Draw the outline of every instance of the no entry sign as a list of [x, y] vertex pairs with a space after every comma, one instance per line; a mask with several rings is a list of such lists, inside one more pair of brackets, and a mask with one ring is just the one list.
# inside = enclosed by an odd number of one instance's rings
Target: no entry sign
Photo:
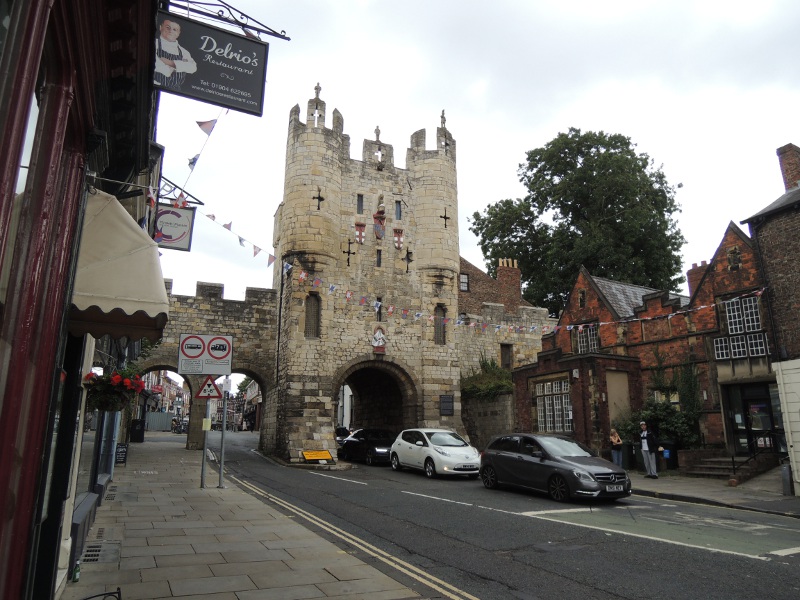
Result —
[[178, 364], [178, 374], [187, 374], [231, 375], [233, 348], [232, 336], [227, 336], [192, 334], [181, 334], [180, 338]]

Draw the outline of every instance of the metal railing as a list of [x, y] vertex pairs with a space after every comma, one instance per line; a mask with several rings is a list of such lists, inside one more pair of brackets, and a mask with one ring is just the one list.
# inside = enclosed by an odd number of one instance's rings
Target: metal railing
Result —
[[737, 465], [736, 458], [736, 454], [731, 454], [732, 468], [734, 476], [738, 470], [757, 458], [758, 455], [769, 453], [782, 454], [781, 448], [785, 446], [785, 433], [773, 429], [762, 431], [757, 435], [753, 435], [751, 440], [748, 441], [747, 448], [747, 459]]

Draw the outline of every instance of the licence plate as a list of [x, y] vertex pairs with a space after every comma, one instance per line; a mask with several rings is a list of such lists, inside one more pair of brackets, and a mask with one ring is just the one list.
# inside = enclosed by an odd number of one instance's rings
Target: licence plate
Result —
[[478, 468], [478, 466], [473, 464], [463, 464], [459, 467], [462, 469], [469, 470], [473, 470]]
[[622, 492], [625, 486], [621, 485], [608, 485], [606, 489], [607, 489], [608, 492]]

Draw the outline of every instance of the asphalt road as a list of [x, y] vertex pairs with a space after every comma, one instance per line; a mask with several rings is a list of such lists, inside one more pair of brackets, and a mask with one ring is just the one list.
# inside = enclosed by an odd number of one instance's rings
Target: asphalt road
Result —
[[[599, 599], [611, 598], [794, 599], [800, 597], [800, 520], [751, 512], [633, 496], [616, 502], [588, 502], [556, 503], [544, 496], [511, 490], [486, 490], [480, 482], [461, 478], [428, 480], [422, 473], [361, 465], [349, 470], [315, 471], [280, 466], [256, 453], [257, 433], [226, 433], [225, 464], [227, 485], [242, 485], [252, 493], [279, 506], [337, 545], [419, 592], [423, 598], [538, 599], [562, 598]], [[220, 433], [209, 434], [209, 447], [219, 454]], [[209, 467], [212, 478], [217, 477], [216, 464]]]

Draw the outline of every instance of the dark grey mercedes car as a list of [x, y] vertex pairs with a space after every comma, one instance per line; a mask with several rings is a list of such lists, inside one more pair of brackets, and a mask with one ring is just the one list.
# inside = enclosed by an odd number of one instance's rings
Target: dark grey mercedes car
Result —
[[553, 500], [564, 501], [572, 497], [615, 498], [628, 497], [631, 493], [631, 482], [625, 470], [604, 459], [598, 457], [587, 447], [566, 436], [539, 434], [516, 433], [502, 435], [493, 439], [481, 454], [480, 476], [486, 488], [493, 489], [501, 485], [508, 485], [547, 493]]

